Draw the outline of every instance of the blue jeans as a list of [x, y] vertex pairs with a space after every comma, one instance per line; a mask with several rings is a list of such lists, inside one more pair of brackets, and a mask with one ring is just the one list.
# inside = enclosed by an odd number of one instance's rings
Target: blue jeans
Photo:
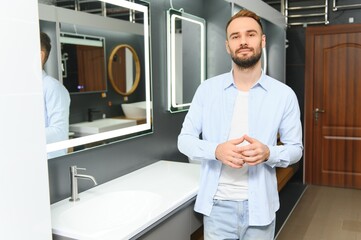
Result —
[[214, 200], [214, 205], [211, 212], [211, 216], [204, 216], [204, 240], [270, 240], [274, 239], [275, 225], [275, 219], [270, 225], [262, 226], [249, 226], [248, 207], [248, 201], [234, 201]]

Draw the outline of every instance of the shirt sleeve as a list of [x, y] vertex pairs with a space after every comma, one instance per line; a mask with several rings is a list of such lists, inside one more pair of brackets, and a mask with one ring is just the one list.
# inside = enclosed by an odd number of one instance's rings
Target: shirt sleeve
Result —
[[285, 109], [279, 129], [280, 139], [282, 145], [273, 146], [269, 146], [270, 152], [270, 157], [265, 163], [272, 167], [286, 167], [290, 165], [295, 163], [301, 159], [303, 151], [302, 136], [302, 128], [300, 118], [300, 111], [299, 106], [296, 95], [292, 92], [286, 101]]
[[202, 102], [205, 98], [204, 96], [205, 90], [201, 85], [197, 90], [195, 94], [190, 108], [187, 114], [183, 123], [181, 132], [178, 138], [178, 148], [182, 153], [186, 155], [190, 158], [196, 160], [211, 159], [215, 159], [215, 151], [218, 144], [216, 143], [204, 140], [201, 138], [202, 128], [202, 113], [203, 109]]
[[68, 139], [69, 129], [69, 115], [70, 99], [69, 94], [63, 86], [59, 85], [60, 86], [54, 86], [46, 92], [45, 97], [45, 106], [47, 115], [46, 118], [47, 123], [46, 130], [46, 137], [47, 143], [52, 143]]

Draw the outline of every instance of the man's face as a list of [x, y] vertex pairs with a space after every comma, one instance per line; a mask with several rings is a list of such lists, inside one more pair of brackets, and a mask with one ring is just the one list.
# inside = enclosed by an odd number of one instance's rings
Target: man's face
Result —
[[265, 37], [262, 32], [261, 28], [257, 22], [253, 19], [248, 17], [242, 17], [233, 20], [229, 25], [227, 29], [227, 37], [226, 44], [227, 52], [230, 54], [233, 61], [236, 65], [243, 69], [253, 68], [260, 60], [262, 53], [262, 49], [265, 45]]

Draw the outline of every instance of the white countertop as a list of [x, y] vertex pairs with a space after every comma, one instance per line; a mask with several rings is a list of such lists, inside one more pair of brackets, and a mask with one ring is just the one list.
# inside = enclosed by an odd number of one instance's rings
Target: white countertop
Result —
[[77, 239], [129, 239], [147, 228], [173, 211], [191, 199], [196, 196], [198, 190], [200, 170], [199, 164], [182, 163], [162, 160], [118, 178], [90, 189], [79, 194], [80, 201], [76, 202], [70, 202], [68, 198], [51, 205], [52, 225], [52, 230], [54, 234]]

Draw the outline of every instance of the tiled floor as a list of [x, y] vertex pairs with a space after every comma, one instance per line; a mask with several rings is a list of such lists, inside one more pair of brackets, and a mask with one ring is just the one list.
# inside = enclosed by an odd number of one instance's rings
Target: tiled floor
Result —
[[278, 235], [277, 240], [361, 240], [361, 190], [346, 189], [316, 186], [308, 186], [304, 194]]

